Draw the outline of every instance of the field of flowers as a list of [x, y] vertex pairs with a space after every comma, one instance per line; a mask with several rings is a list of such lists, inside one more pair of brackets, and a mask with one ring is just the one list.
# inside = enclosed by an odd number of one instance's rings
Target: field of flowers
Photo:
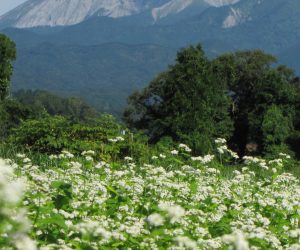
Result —
[[224, 140], [220, 139], [216, 141], [219, 146], [217, 155], [208, 155], [201, 157], [190, 156], [190, 148], [182, 143], [176, 148], [152, 157], [147, 163], [137, 165], [136, 160], [126, 156], [123, 162], [107, 162], [95, 160], [95, 151], [84, 151], [81, 156], [76, 156], [64, 150], [60, 155], [51, 155], [45, 164], [35, 165], [25, 154], [18, 154], [15, 160], [0, 160], [0, 249], [44, 250], [61, 249], [167, 249], [171, 250], [188, 249], [300, 249], [300, 184], [298, 179], [291, 174], [285, 173], [284, 166], [290, 160], [288, 155], [282, 154], [276, 159], [271, 161], [245, 156], [243, 163], [234, 165], [238, 157], [235, 153], [227, 149]]

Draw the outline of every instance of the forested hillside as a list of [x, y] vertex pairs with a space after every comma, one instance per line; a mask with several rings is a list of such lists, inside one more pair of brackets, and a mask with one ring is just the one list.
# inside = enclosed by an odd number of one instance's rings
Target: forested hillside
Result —
[[[120, 116], [124, 109], [127, 96], [131, 94], [133, 90], [141, 89], [160, 72], [166, 70], [169, 64], [173, 64], [176, 56], [176, 51], [181, 48], [201, 42], [208, 57], [213, 58], [225, 52], [231, 52], [247, 49], [261, 49], [278, 57], [279, 63], [283, 63], [295, 69], [296, 73], [300, 74], [299, 55], [300, 22], [299, 15], [300, 6], [298, 0], [276, 0], [272, 1], [264, 0], [214, 1], [181, 1], [134, 1], [138, 6], [138, 12], [112, 19], [109, 15], [92, 15], [74, 25], [52, 26], [42, 26], [22, 28], [8, 27], [4, 25], [2, 31], [13, 39], [17, 43], [18, 52], [12, 84], [13, 89], [42, 89], [51, 91], [61, 95], [78, 96], [100, 111], [108, 111]], [[107, 8], [112, 8], [111, 2], [107, 1]], [[121, 6], [127, 2], [121, 1]], [[153, 19], [154, 12], [157, 18]], [[36, 21], [33, 15], [33, 23]]]
[[126, 99], [128, 95], [146, 85], [156, 73], [166, 69], [166, 62], [172, 62], [174, 59], [174, 49], [170, 49], [154, 45], [138, 45], [134, 46], [122, 44], [107, 44], [84, 47], [80, 46], [58, 46], [47, 43], [28, 49], [22, 49], [18, 50], [19, 57], [14, 67], [16, 72], [11, 81], [19, 83], [12, 86], [15, 89], [41, 89], [51, 91], [64, 96], [77, 96], [83, 99], [98, 110], [104, 112], [111, 112], [120, 117], [126, 104]]

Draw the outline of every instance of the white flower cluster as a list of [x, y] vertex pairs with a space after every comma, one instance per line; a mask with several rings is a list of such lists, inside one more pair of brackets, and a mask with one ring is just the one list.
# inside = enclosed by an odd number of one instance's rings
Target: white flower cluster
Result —
[[206, 164], [212, 162], [215, 157], [214, 155], [206, 155], [202, 157], [201, 156], [195, 157], [191, 157], [191, 160], [194, 161], [199, 161], [203, 164]]
[[112, 143], [121, 142], [125, 140], [123, 137], [117, 136], [119, 137], [113, 138], [108, 139], [109, 142], [114, 142]]
[[[20, 157], [20, 166], [15, 165], [11, 166], [21, 175], [27, 178], [28, 191], [25, 199], [31, 218], [37, 218], [32, 234], [38, 237], [41, 250], [64, 249], [76, 249], [79, 245], [91, 249], [167, 249], [171, 250], [194, 249], [208, 250], [215, 249], [237, 249], [241, 250], [260, 249], [300, 249], [299, 236], [300, 181], [291, 174], [282, 174], [272, 175], [272, 168], [278, 163], [251, 157], [244, 158], [247, 164], [231, 172], [229, 176], [223, 176], [212, 155], [191, 158], [173, 163], [174, 157], [169, 153], [160, 152], [157, 157], [159, 160], [141, 164], [135, 163], [131, 157], [127, 157], [121, 162], [87, 162], [85, 157], [94, 155], [86, 152], [81, 156], [57, 162], [50, 161], [46, 166], [24, 168], [26, 156]], [[15, 183], [10, 166], [1, 170], [0, 180], [11, 189], [7, 183]], [[13, 197], [1, 196], [5, 201], [6, 207], [12, 202], [21, 202], [22, 192], [15, 191]], [[252, 167], [266, 167], [262, 176], [252, 171]], [[0, 194], [8, 193], [4, 191], [3, 184], [0, 188]], [[11, 216], [16, 213], [11, 205]], [[30, 244], [25, 241], [17, 244]], [[181, 146], [185, 153], [186, 146]], [[204, 165], [210, 162], [209, 167]]]
[[91, 156], [95, 155], [95, 151], [91, 150], [87, 150], [89, 151], [84, 151], [80, 154], [83, 156]]
[[154, 214], [149, 215], [147, 219], [150, 224], [154, 226], [160, 226], [164, 224], [164, 219], [161, 215], [157, 213], [152, 213]]
[[[23, 193], [25, 190], [25, 180], [16, 177], [13, 170], [16, 166], [9, 164], [1, 158], [0, 161], [0, 227], [0, 239], [6, 239], [9, 244], [19, 250], [35, 250], [36, 246], [35, 242], [30, 239], [27, 234], [30, 229], [30, 224], [26, 216], [26, 210], [19, 207], [23, 197]], [[18, 155], [19, 159], [20, 158], [28, 159], [26, 157], [25, 155]], [[2, 249], [12, 249], [8, 245]], [[28, 163], [28, 160], [24, 161], [24, 163]]]
[[178, 150], [172, 150], [171, 153], [173, 155], [178, 155], [179, 151], [178, 153]]
[[[263, 169], [265, 170], [269, 170], [269, 168], [268, 163], [265, 159], [263, 159], [256, 157], [248, 156], [244, 156], [243, 159], [245, 164], [250, 165], [254, 165], [258, 166]], [[268, 162], [270, 163], [272, 164], [272, 161]]]
[[128, 156], [127, 156], [123, 158], [125, 159], [124, 160], [129, 162], [133, 161], [133, 158]]
[[225, 244], [232, 245], [238, 250], [250, 250], [249, 244], [242, 231], [236, 230], [238, 231], [236, 231], [229, 235], [224, 235], [222, 238], [222, 240]]
[[281, 158], [290, 159], [291, 159], [291, 156], [285, 153], [279, 153], [279, 155]]
[[226, 139], [222, 138], [219, 138], [215, 140], [215, 142], [217, 145], [217, 149], [218, 153], [222, 155], [226, 153], [228, 153], [231, 157], [235, 159], [239, 159], [239, 158], [238, 154], [227, 147], [226, 143], [227, 143]]
[[70, 159], [74, 158], [74, 155], [68, 151], [66, 150], [62, 150], [62, 152], [58, 155], [51, 155], [50, 154], [49, 159], [53, 160], [54, 159]]
[[186, 152], [191, 152], [192, 150], [185, 144], [181, 144], [183, 143], [179, 144], [179, 148], [184, 150]]
[[173, 223], [177, 222], [181, 217], [185, 215], [185, 209], [178, 205], [168, 204], [170, 203], [161, 202], [158, 206], [161, 210], [167, 212], [167, 213], [170, 218], [170, 222]]

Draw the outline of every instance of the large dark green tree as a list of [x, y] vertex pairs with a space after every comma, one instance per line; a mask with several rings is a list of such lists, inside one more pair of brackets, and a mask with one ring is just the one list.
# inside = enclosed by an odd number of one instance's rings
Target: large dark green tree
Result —
[[[242, 155], [247, 153], [247, 146], [249, 143], [257, 145], [257, 153], [264, 153], [274, 146], [282, 146], [293, 132], [297, 117], [297, 104], [300, 98], [300, 87], [299, 79], [294, 75], [293, 71], [285, 66], [275, 67], [276, 58], [259, 50], [252, 50], [225, 54], [215, 59], [216, 65], [215, 71], [226, 84], [233, 101], [232, 114], [235, 127], [234, 134], [231, 140], [232, 145], [235, 145]], [[279, 120], [282, 124], [272, 128]]]
[[12, 66], [12, 61], [15, 60], [16, 56], [16, 47], [14, 42], [10, 40], [6, 35], [0, 34], [0, 101], [4, 99], [6, 97], [9, 87], [10, 83], [10, 79], [12, 74], [13, 67]]
[[187, 143], [197, 152], [202, 153], [208, 152], [211, 148], [212, 138], [221, 137], [227, 138], [231, 137], [232, 125], [229, 115], [230, 99], [225, 90], [225, 85], [218, 79], [218, 75], [213, 72], [213, 64], [206, 57], [200, 45], [194, 47], [189, 47], [178, 52], [177, 56], [176, 63], [151, 82], [149, 86], [142, 91], [134, 93], [129, 99], [129, 105], [124, 114], [124, 118], [128, 125], [132, 127], [145, 130], [150, 137], [150, 141], [155, 142], [165, 136], [169, 136], [177, 141]]

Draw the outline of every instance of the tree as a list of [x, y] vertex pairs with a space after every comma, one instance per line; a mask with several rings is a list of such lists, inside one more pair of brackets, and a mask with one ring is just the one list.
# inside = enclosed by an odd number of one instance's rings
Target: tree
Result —
[[0, 34], [0, 101], [4, 99], [6, 97], [9, 87], [10, 83], [10, 79], [12, 74], [13, 67], [12, 66], [12, 61], [16, 59], [16, 47], [14, 42], [10, 40], [6, 35]]
[[175, 66], [171, 66], [168, 71], [162, 73], [155, 79], [143, 91], [134, 93], [129, 99], [129, 105], [124, 114], [124, 119], [130, 127], [145, 130], [149, 136], [151, 142], [156, 142], [165, 136], [170, 136], [176, 141], [187, 143], [197, 152], [202, 153], [208, 152], [212, 147], [211, 143], [213, 138], [220, 137], [229, 138], [232, 130], [232, 124], [229, 115], [230, 99], [225, 90], [225, 86], [221, 84], [214, 73], [211, 61], [207, 59], [200, 45], [195, 47], [191, 46], [178, 52]]
[[24, 105], [14, 100], [8, 99], [6, 99], [0, 103], [0, 139], [4, 139], [8, 136], [12, 129], [19, 126], [23, 120], [29, 119], [32, 118], [36, 118], [40, 115], [29, 107], [30, 106]]
[[265, 112], [262, 124], [263, 142], [263, 148], [264, 152], [273, 154], [283, 152], [287, 150], [286, 141], [293, 130], [293, 125], [290, 117], [286, 117], [278, 106], [273, 105]]
[[[270, 112], [270, 108], [275, 104], [282, 113], [282, 117], [287, 117], [294, 125], [296, 118], [297, 106], [300, 96], [299, 79], [295, 76], [293, 71], [285, 66], [273, 67], [276, 62], [276, 58], [259, 50], [244, 51], [233, 53], [225, 54], [215, 59], [216, 64], [215, 71], [227, 86], [228, 90], [232, 97], [233, 102], [232, 113], [235, 128], [233, 137], [231, 139], [231, 144], [237, 147], [241, 155], [245, 154], [246, 147], [248, 143], [256, 144], [258, 149], [258, 153], [262, 153], [267, 148], [263, 145], [267, 141], [266, 136], [262, 128], [267, 113]], [[278, 137], [278, 134], [274, 134], [273, 137]], [[278, 130], [273, 133], [280, 133]]]

